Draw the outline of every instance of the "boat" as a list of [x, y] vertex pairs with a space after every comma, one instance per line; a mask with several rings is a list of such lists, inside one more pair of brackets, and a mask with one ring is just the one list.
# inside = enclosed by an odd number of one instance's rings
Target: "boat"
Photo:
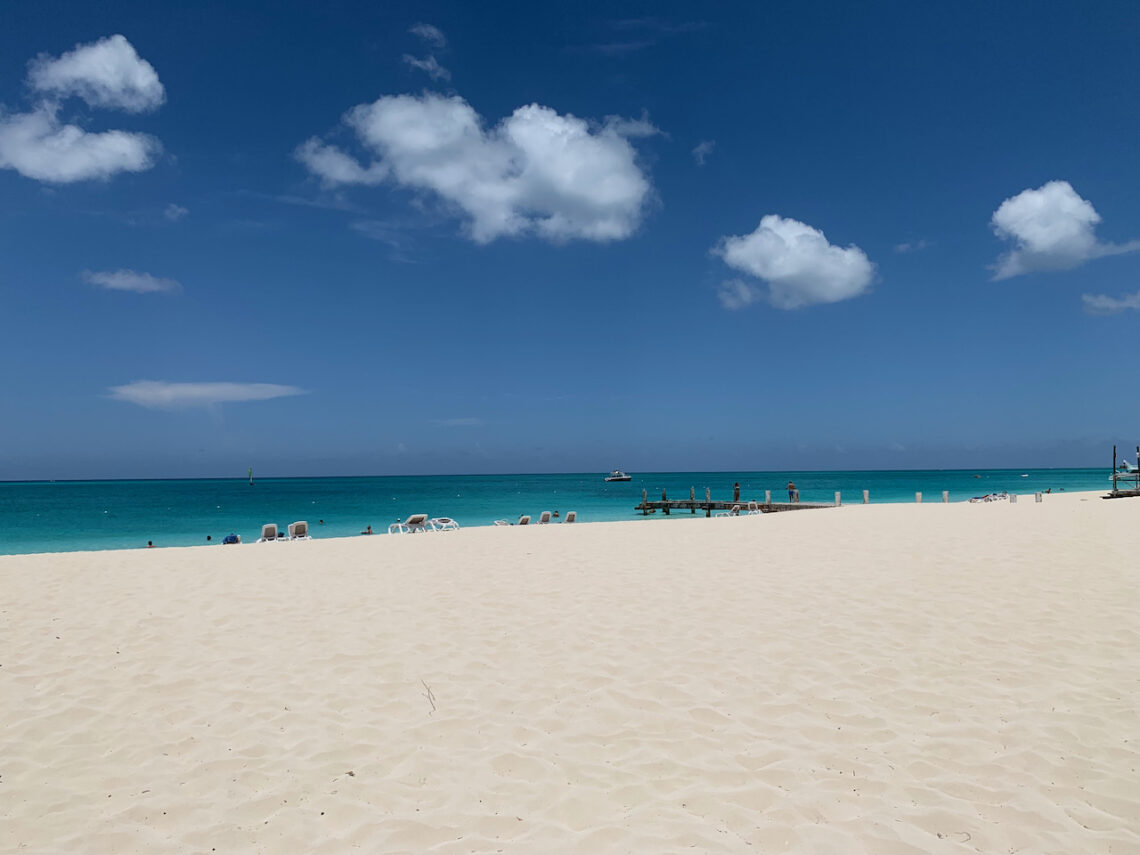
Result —
[[607, 482], [618, 482], [631, 481], [633, 477], [620, 470], [614, 469], [604, 480]]

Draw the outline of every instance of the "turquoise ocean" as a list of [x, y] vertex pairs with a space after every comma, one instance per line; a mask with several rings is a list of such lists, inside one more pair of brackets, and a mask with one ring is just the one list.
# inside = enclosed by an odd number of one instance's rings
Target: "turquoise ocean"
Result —
[[786, 483], [793, 479], [804, 502], [832, 502], [836, 491], [841, 491], [844, 503], [861, 503], [863, 490], [869, 490], [871, 503], [913, 502], [919, 490], [927, 502], [940, 502], [942, 490], [949, 490], [951, 502], [994, 492], [1105, 490], [1109, 486], [1107, 469], [1085, 469], [778, 472], [631, 473], [633, 481], [605, 483], [603, 473], [582, 474], [297, 478], [233, 479], [102, 481], [0, 482], [0, 554], [139, 548], [153, 540], [156, 547], [201, 545], [216, 544], [232, 531], [248, 543], [257, 539], [263, 523], [277, 523], [282, 530], [292, 521], [307, 520], [314, 538], [351, 537], [371, 526], [376, 533], [386, 533], [389, 524], [417, 512], [454, 518], [462, 527], [491, 525], [497, 518], [515, 521], [524, 513], [536, 520], [542, 511], [577, 511], [579, 522], [641, 520], [646, 524], [667, 524], [668, 516], [643, 517], [633, 511], [644, 489], [656, 500], [664, 488], [670, 498], [687, 498], [691, 487], [701, 499], [708, 487], [714, 500], [731, 500], [734, 481], [740, 483], [742, 500], [763, 500], [765, 490], [772, 490], [774, 501], [787, 500]]

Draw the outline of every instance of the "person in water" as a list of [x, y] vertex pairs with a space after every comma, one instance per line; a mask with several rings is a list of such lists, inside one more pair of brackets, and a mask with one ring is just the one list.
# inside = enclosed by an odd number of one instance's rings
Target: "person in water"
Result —
[[364, 535], [369, 535], [373, 534], [372, 528], [369, 524], [366, 529], [360, 533]]
[[148, 541], [147, 546], [147, 548], [153, 548], [154, 545], [152, 541]]
[[795, 500], [796, 489], [795, 485], [793, 481], [789, 481], [787, 487], [788, 492], [789, 502], [794, 502]]

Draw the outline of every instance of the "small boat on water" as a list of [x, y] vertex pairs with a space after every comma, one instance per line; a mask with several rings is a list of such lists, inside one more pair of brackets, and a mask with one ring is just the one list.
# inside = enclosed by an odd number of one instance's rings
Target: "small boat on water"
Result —
[[604, 480], [607, 482], [614, 482], [631, 481], [633, 477], [620, 470], [614, 469]]

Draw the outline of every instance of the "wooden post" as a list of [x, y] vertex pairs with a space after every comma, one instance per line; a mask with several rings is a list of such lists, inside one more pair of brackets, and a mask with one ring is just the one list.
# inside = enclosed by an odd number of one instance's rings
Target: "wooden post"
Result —
[[863, 490], [863, 504], [869, 504], [869, 490]]
[[915, 499], [916, 503], [922, 503], [923, 500], [921, 492], [916, 492], [915, 497]]
[[1013, 493], [1012, 492], [1009, 496], [1009, 500], [1011, 504], [1016, 503], [1017, 503], [1017, 494]]
[[771, 490], [765, 490], [765, 505], [771, 505]]
[[836, 491], [834, 495], [834, 503], [836, 507], [841, 506], [841, 491]]
[[1112, 491], [1114, 494], [1117, 490], [1116, 472], [1117, 468], [1117, 447], [1114, 443], [1113, 450], [1112, 481]]
[[662, 502], [664, 503], [663, 510], [665, 515], [670, 515], [670, 509], [667, 503], [666, 491], [663, 487], [662, 492]]
[[794, 497], [793, 499], [794, 503], [799, 503], [800, 499], [799, 491], [798, 489], [794, 491]]
[[1041, 492], [1036, 492], [1035, 495], [1035, 502], [1037, 503], [1041, 503], [1043, 499], [1042, 494]]
[[642, 495], [642, 505], [643, 515], [646, 516], [648, 515], [647, 499], [647, 491], [643, 488]]
[[695, 515], [696, 504], [695, 495], [695, 487], [691, 486], [690, 491], [691, 513]]
[[942, 503], [949, 503], [949, 491], [944, 490], [942, 493]]
[[706, 487], [706, 518], [711, 518], [711, 492], [710, 488]]

